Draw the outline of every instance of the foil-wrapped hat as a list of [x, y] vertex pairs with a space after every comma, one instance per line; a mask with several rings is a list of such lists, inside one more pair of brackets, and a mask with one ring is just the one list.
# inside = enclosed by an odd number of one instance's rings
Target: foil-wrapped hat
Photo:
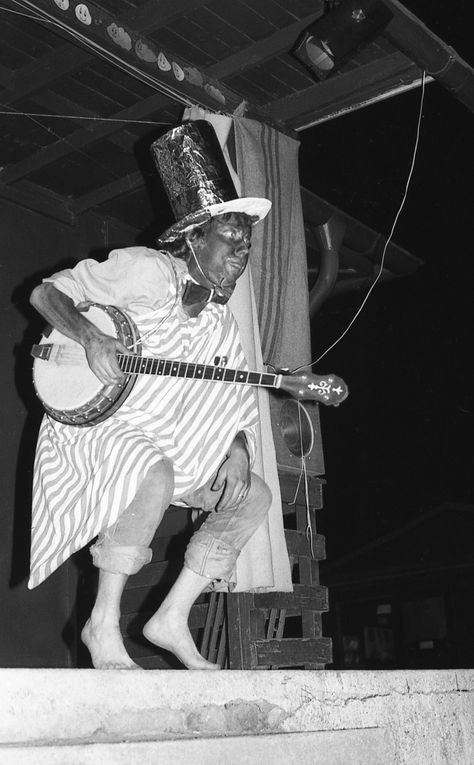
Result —
[[151, 152], [177, 222], [167, 229], [158, 239], [159, 245], [180, 238], [186, 229], [203, 223], [212, 217], [230, 212], [242, 212], [255, 217], [257, 223], [266, 216], [271, 207], [271, 202], [264, 198], [238, 196], [214, 129], [210, 123], [204, 120], [188, 121], [169, 131], [151, 144]]

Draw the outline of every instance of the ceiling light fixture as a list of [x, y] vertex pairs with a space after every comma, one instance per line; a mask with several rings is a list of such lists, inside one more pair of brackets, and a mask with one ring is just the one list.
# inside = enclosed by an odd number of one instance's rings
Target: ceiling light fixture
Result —
[[337, 7], [327, 12], [319, 19], [307, 28], [298, 42], [293, 54], [297, 58], [320, 80], [326, 79], [330, 75], [346, 60], [378, 35], [392, 18], [392, 13], [381, 0], [346, 0]]

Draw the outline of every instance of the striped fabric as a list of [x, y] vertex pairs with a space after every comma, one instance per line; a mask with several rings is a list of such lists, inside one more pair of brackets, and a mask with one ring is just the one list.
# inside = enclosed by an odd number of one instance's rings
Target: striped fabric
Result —
[[[58, 423], [45, 417], [40, 430], [35, 463], [30, 588], [37, 586], [71, 555], [92, 540], [100, 530], [114, 523], [133, 498], [149, 467], [164, 455], [173, 461], [175, 472], [175, 502], [204, 483], [215, 473], [236, 433], [245, 429], [252, 449], [258, 419], [253, 390], [249, 387], [178, 378], [139, 377], [127, 400], [113, 416], [93, 427], [79, 428]], [[228, 367], [246, 368], [235, 322], [229, 308], [211, 303], [194, 320], [186, 316], [176, 298], [186, 277], [184, 265], [166, 255], [142, 248], [114, 251], [105, 263], [82, 261], [71, 271], [61, 272], [50, 280], [77, 303], [88, 298], [98, 302], [112, 302], [129, 313], [139, 328], [144, 354], [213, 364], [216, 356], [226, 356]], [[145, 310], [153, 303], [153, 310]]]
[[272, 209], [262, 223], [253, 230], [250, 262], [257, 306], [264, 363], [293, 368], [311, 361], [311, 354], [306, 249], [298, 169], [299, 142], [262, 123], [244, 118], [234, 118], [237, 166], [243, 196], [262, 196], [272, 200]]

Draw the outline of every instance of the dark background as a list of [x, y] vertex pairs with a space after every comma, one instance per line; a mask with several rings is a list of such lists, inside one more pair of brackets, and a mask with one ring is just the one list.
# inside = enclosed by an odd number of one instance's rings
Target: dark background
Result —
[[[318, 531], [326, 536], [328, 567], [358, 548], [445, 503], [472, 503], [473, 452], [472, 447], [471, 288], [474, 265], [471, 240], [472, 114], [436, 82], [426, 87], [419, 147], [412, 180], [393, 240], [425, 262], [415, 275], [376, 287], [348, 334], [315, 366], [318, 372], [334, 371], [347, 381], [351, 395], [340, 408], [321, 411], [327, 479], [323, 509], [317, 514]], [[71, 658], [66, 648], [77, 584], [76, 565], [65, 566], [39, 589], [26, 591], [31, 475], [40, 409], [31, 399], [29, 348], [39, 334], [39, 323], [27, 301], [31, 289], [65, 252], [73, 261], [98, 248], [109, 249], [131, 239], [126, 226], [84, 222], [76, 230], [9, 203], [0, 208], [0, 234], [8, 268], [2, 268], [0, 286], [4, 348], [15, 348], [15, 364], [4, 364], [0, 374], [4, 400], [1, 415], [0, 461], [6, 521], [3, 528], [4, 553], [0, 558], [3, 618], [0, 654], [3, 666], [70, 666]], [[401, 202], [413, 154], [420, 99], [419, 89], [301, 132], [300, 173], [302, 185], [375, 230], [388, 235]], [[434, 32], [469, 59], [468, 2], [458, 2], [446, 10], [447, 3], [419, 1], [408, 4]], [[329, 299], [312, 323], [313, 357], [318, 358], [345, 329], [363, 301], [364, 292]], [[466, 647], [464, 654], [445, 651], [446, 666], [474, 666], [471, 644], [474, 625], [468, 623], [473, 583], [462, 572], [464, 591], [451, 575], [446, 609], [463, 621], [451, 634]], [[449, 513], [437, 527], [440, 536], [449, 540], [449, 556], [456, 561], [462, 541], [466, 550], [472, 537], [456, 528], [448, 535]], [[329, 585], [331, 604], [329, 615], [337, 617], [339, 592], [323, 567], [320, 582]], [[345, 633], [379, 623], [356, 604], [357, 616]], [[323, 632], [338, 639], [338, 626], [332, 623]], [[362, 567], [351, 561], [345, 569], [351, 575]], [[422, 666], [402, 657], [397, 666]], [[399, 588], [418, 598], [414, 585]], [[435, 597], [443, 590], [429, 582]], [[400, 565], [413, 565], [407, 554]], [[419, 556], [418, 542], [412, 547]]]
[[[323, 410], [322, 416], [327, 475], [326, 510], [321, 513], [318, 529], [327, 535], [328, 553], [333, 559], [445, 501], [472, 502], [473, 450], [471, 446], [473, 417], [472, 398], [472, 280], [474, 273], [471, 226], [472, 208], [472, 113], [436, 82], [426, 85], [419, 145], [411, 184], [392, 240], [425, 262], [415, 275], [376, 287], [349, 332], [314, 368], [320, 372], [333, 371], [342, 376], [350, 387], [350, 398], [337, 410]], [[421, 92], [420, 88], [302, 132], [300, 160], [301, 182], [323, 198], [388, 237], [402, 199], [414, 150]], [[312, 322], [313, 357], [317, 359], [342, 332], [357, 311], [365, 295], [364, 291], [329, 300]], [[442, 37], [462, 54], [465, 43], [463, 30], [453, 28]]]

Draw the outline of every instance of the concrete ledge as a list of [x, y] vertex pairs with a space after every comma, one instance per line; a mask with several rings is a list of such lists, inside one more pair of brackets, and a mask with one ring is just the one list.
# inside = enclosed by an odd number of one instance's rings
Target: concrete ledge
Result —
[[155, 765], [159, 763], [171, 763], [175, 765], [208, 765], [212, 763], [223, 765], [253, 765], [257, 763], [283, 765], [375, 765], [394, 761], [389, 752], [384, 730], [374, 728], [352, 731], [336, 731], [212, 738], [208, 739], [185, 739], [170, 741], [105, 744], [93, 744], [72, 746], [20, 747], [0, 750], [1, 765], [125, 765]]
[[[339, 731], [347, 737], [351, 731], [373, 737], [379, 747], [383, 736], [385, 748], [384, 765], [391, 763], [472, 765], [474, 758], [474, 670], [452, 670], [435, 672], [237, 671], [211, 672], [0, 669], [0, 762], [6, 762], [5, 756], [30, 752], [30, 762], [44, 762], [37, 757], [49, 749], [50, 763], [123, 762], [119, 759], [64, 759], [52, 759], [52, 753], [59, 746], [65, 758], [69, 748], [99, 755], [98, 745], [115, 745], [114, 752], [119, 755], [118, 745], [124, 742], [148, 745], [176, 741], [189, 744], [191, 739], [205, 739], [207, 743], [226, 737], [250, 737], [259, 744], [270, 734], [283, 743], [288, 735]], [[357, 747], [352, 743], [353, 759], [345, 762], [356, 763]], [[219, 756], [206, 762], [232, 762]], [[319, 763], [325, 760], [303, 760], [297, 762]], [[37, 747], [35, 758], [31, 757], [31, 746]], [[378, 734], [368, 734], [369, 729], [380, 729]], [[199, 762], [193, 755], [188, 761]], [[332, 757], [327, 762], [339, 762]]]

